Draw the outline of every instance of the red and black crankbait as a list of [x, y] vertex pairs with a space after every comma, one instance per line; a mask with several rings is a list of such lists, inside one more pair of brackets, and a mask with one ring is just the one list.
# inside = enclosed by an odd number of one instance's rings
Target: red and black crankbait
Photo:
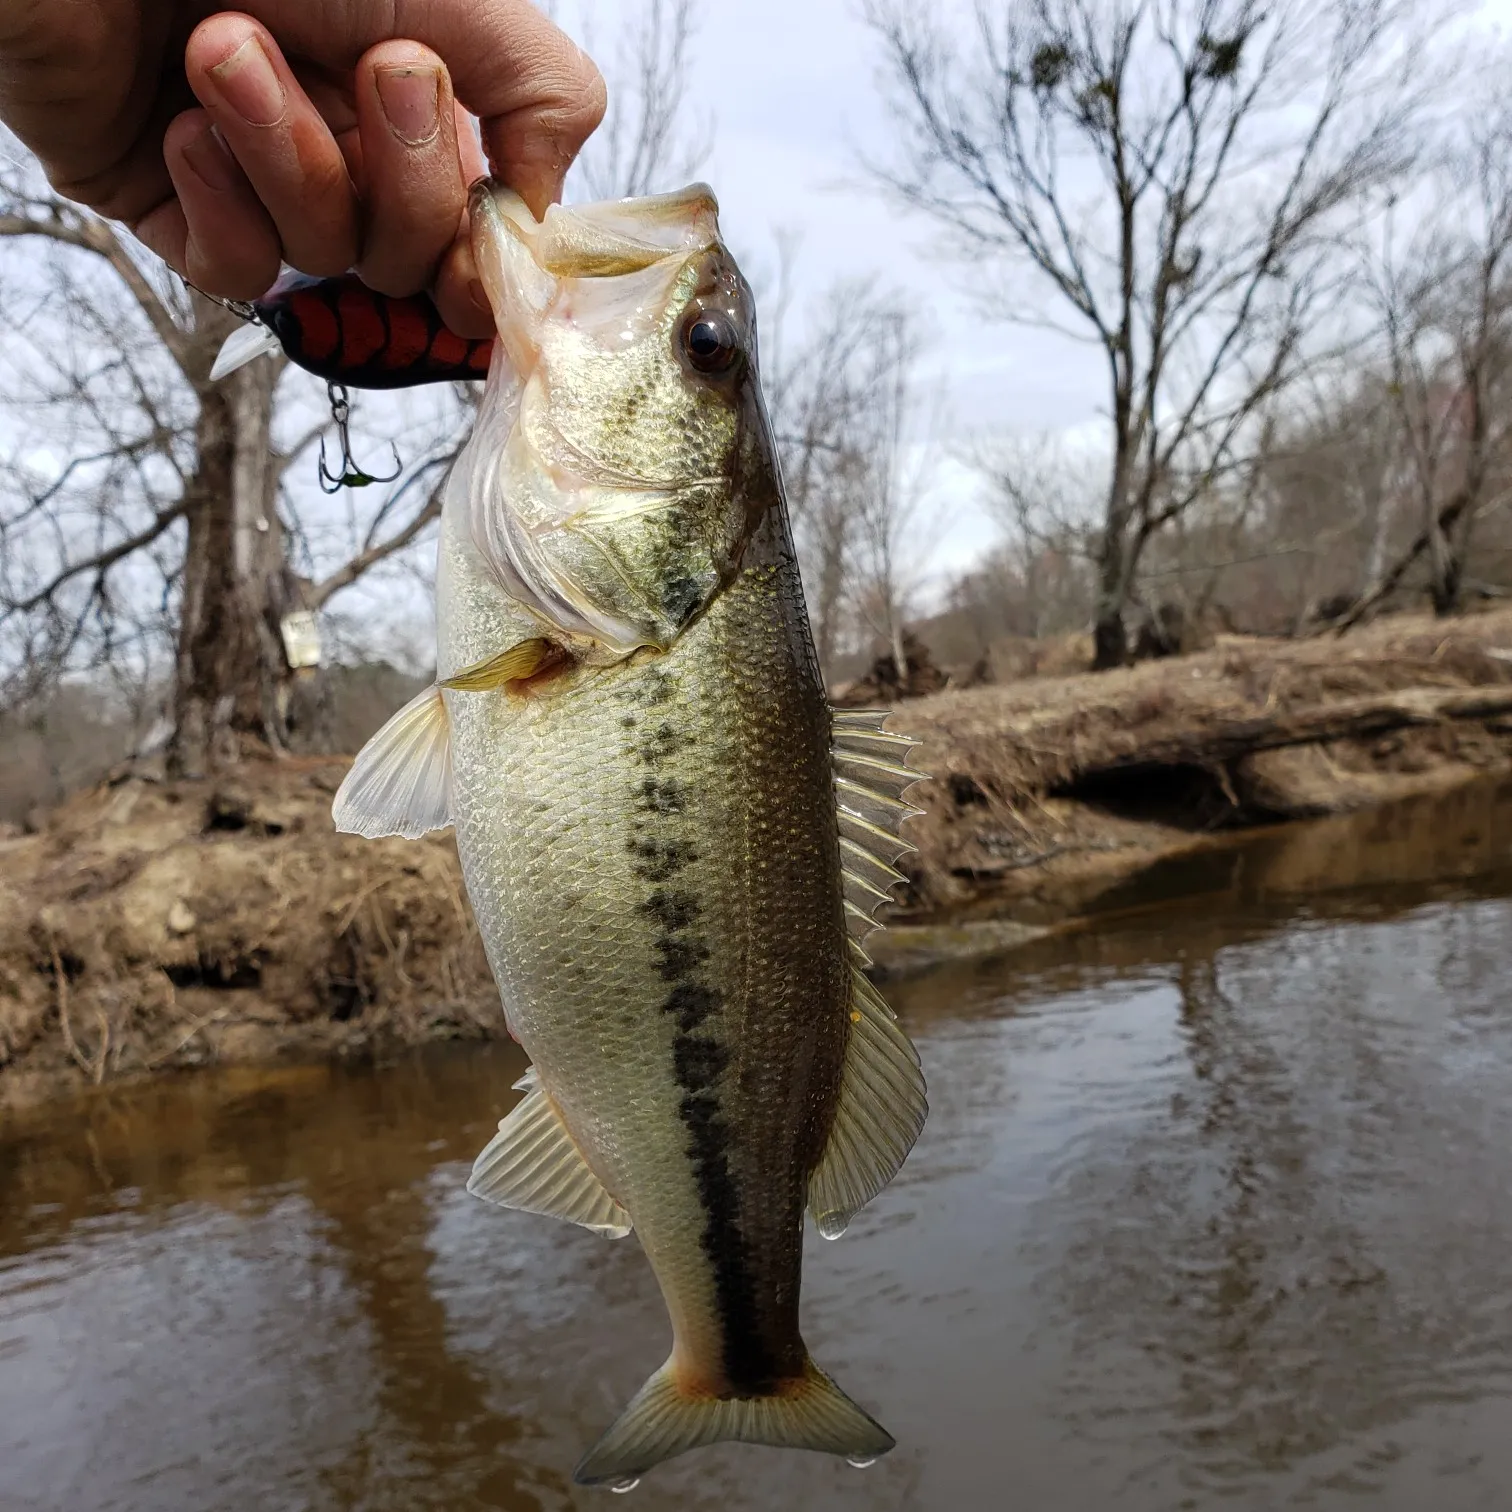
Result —
[[265, 352], [280, 348], [295, 364], [332, 383], [361, 388], [396, 389], [438, 382], [486, 379], [495, 339], [467, 339], [447, 328], [431, 300], [422, 294], [399, 299], [374, 292], [352, 274], [322, 280], [290, 271], [280, 278], [267, 294], [244, 305], [233, 306], [253, 324], [226, 341], [211, 376], [217, 379]]
[[342, 453], [339, 472], [329, 470], [322, 440], [319, 473], [321, 485], [327, 492], [394, 479], [401, 468], [396, 449], [394, 473], [375, 477], [355, 465], [350, 451], [348, 387], [395, 389], [440, 382], [486, 379], [494, 338], [471, 339], [458, 336], [445, 325], [433, 303], [422, 294], [399, 299], [373, 291], [352, 274], [322, 280], [290, 271], [256, 302], [229, 305], [250, 323], [227, 339], [211, 372], [214, 381], [263, 354], [281, 349], [293, 363], [325, 380]]

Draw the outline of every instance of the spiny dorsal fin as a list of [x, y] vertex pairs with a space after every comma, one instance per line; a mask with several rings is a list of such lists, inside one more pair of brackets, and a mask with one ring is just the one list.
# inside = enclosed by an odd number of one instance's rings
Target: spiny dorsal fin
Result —
[[336, 830], [372, 838], [398, 835], [412, 839], [451, 825], [451, 756], [449, 723], [440, 689], [433, 684], [390, 718], [364, 746], [334, 797], [332, 812]]
[[499, 1126], [499, 1131], [476, 1159], [467, 1189], [471, 1194], [501, 1206], [561, 1218], [615, 1239], [631, 1233], [631, 1217], [593, 1174], [553, 1104], [536, 1079], [532, 1069], [515, 1085], [527, 1088], [526, 1094]]
[[808, 1207], [823, 1237], [838, 1239], [856, 1213], [884, 1189], [902, 1165], [924, 1125], [927, 1114], [926, 1088], [918, 1054], [878, 991], [854, 964], [851, 970], [850, 1030], [837, 1110], [823, 1157], [809, 1180]]
[[905, 879], [893, 863], [914, 848], [900, 837], [900, 828], [905, 819], [922, 812], [903, 801], [902, 794], [924, 776], [907, 765], [908, 754], [919, 742], [884, 729], [888, 711], [832, 710], [832, 757], [842, 856], [843, 888], [847, 926], [852, 939], [859, 942], [877, 928], [876, 911], [891, 898], [892, 888]]

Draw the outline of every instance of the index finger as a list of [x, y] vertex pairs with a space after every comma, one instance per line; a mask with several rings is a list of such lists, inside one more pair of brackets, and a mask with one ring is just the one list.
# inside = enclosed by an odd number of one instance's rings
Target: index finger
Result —
[[339, 0], [312, 6], [308, 0], [244, 0], [243, 10], [265, 24], [284, 49], [330, 67], [351, 69], [371, 45], [400, 36], [423, 44], [438, 54], [449, 70], [457, 100], [479, 118], [492, 172], [522, 196], [538, 216], [560, 195], [566, 171], [603, 116], [607, 100], [603, 81], [591, 60], [529, 0], [394, 0], [384, 7]]

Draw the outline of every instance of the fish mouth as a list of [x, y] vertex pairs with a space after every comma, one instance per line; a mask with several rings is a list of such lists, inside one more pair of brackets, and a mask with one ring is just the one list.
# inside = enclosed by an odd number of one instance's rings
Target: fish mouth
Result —
[[483, 178], [471, 185], [469, 203], [475, 253], [480, 236], [496, 237], [504, 231], [504, 223], [528, 246], [539, 269], [557, 278], [615, 277], [641, 270], [662, 259], [706, 250], [718, 240], [718, 204], [711, 188], [701, 182], [661, 195], [572, 206], [552, 205], [538, 222], [520, 197], [493, 179]]
[[492, 308], [499, 333], [518, 371], [528, 368], [536, 345], [535, 334], [565, 280], [621, 278], [665, 266], [669, 282], [676, 268], [718, 244], [717, 202], [708, 186], [699, 183], [671, 194], [577, 206], [551, 205], [538, 222], [519, 195], [487, 177], [473, 183], [469, 196], [471, 242], [481, 281]]

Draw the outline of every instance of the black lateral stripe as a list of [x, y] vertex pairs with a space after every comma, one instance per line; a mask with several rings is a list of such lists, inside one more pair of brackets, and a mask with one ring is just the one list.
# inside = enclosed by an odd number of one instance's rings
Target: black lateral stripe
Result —
[[[666, 721], [643, 728], [637, 716], [626, 713], [626, 751], [640, 767], [631, 790], [633, 821], [627, 844], [635, 873], [647, 884], [640, 910], [651, 925], [654, 968], [668, 988], [661, 1009], [673, 1020], [672, 1069], [680, 1094], [678, 1112], [687, 1134], [687, 1151], [704, 1220], [698, 1240], [711, 1268], [722, 1339], [722, 1373], [729, 1393], [741, 1397], [769, 1394], [785, 1374], [767, 1335], [756, 1267], [741, 1221], [741, 1194], [731, 1161], [733, 1136], [723, 1110], [720, 1086], [730, 1064], [730, 1052], [719, 1033], [725, 1006], [721, 992], [704, 977], [709, 951], [698, 894], [688, 886], [687, 869], [698, 859], [688, 812], [693, 798], [684, 782], [664, 771], [665, 763], [688, 738]], [[632, 699], [649, 712], [674, 696], [670, 680], [652, 675], [645, 679]]]

